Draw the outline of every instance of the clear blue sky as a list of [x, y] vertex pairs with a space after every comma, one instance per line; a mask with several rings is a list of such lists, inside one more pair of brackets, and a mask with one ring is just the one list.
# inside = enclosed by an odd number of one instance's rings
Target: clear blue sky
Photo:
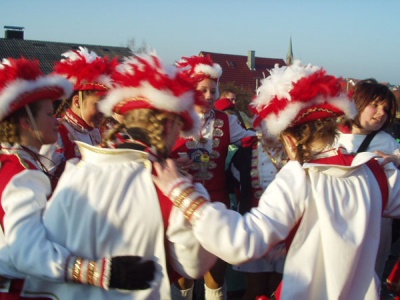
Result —
[[25, 27], [25, 39], [116, 46], [126, 46], [129, 40], [134, 39], [139, 46], [145, 43], [152, 47], [167, 62], [173, 62], [183, 56], [189, 56], [204, 51], [243, 55], [247, 55], [249, 50], [255, 50], [256, 56], [285, 59], [289, 44], [290, 37], [292, 37], [294, 57], [305, 63], [310, 63], [325, 67], [329, 73], [339, 76], [361, 79], [373, 77], [380, 81], [400, 85], [400, 0], [291, 0], [196, 0], [68, 0], [1, 0], [0, 5], [2, 26], [8, 25]]

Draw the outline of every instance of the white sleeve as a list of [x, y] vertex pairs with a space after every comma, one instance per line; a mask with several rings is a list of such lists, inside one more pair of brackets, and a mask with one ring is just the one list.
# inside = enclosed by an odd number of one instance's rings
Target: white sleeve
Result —
[[383, 216], [385, 217], [400, 218], [400, 174], [398, 168], [391, 163], [384, 165], [385, 172], [388, 179], [389, 187], [389, 197], [388, 202], [384, 210]]
[[[171, 212], [169, 220], [170, 220], [167, 231], [168, 242], [170, 255], [173, 258], [171, 262], [175, 270], [185, 277], [196, 279], [202, 277], [215, 263], [217, 259], [216, 256], [210, 253], [204, 249], [194, 235], [191, 224], [186, 220], [182, 212], [174, 206]], [[201, 184], [196, 184], [195, 187], [198, 192], [206, 197], [210, 197]]]
[[255, 131], [251, 130], [247, 130], [243, 128], [240, 124], [238, 119], [237, 116], [233, 115], [228, 115], [229, 124], [230, 136], [230, 143], [240, 147], [241, 143], [241, 139], [248, 136], [253, 136], [255, 135]]
[[299, 164], [294, 173], [292, 169], [285, 172], [290, 162], [277, 175], [275, 180], [270, 184], [262, 196], [258, 206], [242, 216], [235, 211], [226, 209], [223, 204], [215, 202], [206, 205], [199, 218], [193, 225], [193, 230], [198, 240], [200, 241], [204, 248], [230, 264], [239, 264], [254, 259], [262, 257], [272, 246], [286, 238], [296, 223], [301, 217], [305, 208], [305, 201], [307, 193], [306, 174]]
[[46, 231], [42, 221], [42, 215], [47, 203], [47, 197], [51, 191], [49, 179], [41, 171], [31, 170], [26, 170], [14, 176], [4, 190], [2, 197], [2, 203], [5, 214], [4, 217], [4, 233], [7, 244], [10, 250], [10, 257], [16, 267], [20, 272], [45, 279], [50, 280], [64, 281], [64, 266], [69, 253], [66, 249], [47, 240]]

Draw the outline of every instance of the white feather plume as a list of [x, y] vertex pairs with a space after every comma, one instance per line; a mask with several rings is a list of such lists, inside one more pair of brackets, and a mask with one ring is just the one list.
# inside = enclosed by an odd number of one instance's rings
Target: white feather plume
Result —
[[61, 55], [65, 57], [65, 59], [62, 59], [61, 62], [65, 62], [67, 60], [75, 61], [81, 59], [82, 55], [88, 63], [91, 63], [99, 57], [94, 51], [90, 51], [85, 47], [80, 46], [79, 49], [80, 50], [72, 51], [74, 50], [68, 51], [66, 52]]

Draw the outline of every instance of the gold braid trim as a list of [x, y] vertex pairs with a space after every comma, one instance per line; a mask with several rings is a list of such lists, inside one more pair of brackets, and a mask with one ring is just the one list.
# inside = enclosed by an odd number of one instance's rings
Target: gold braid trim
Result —
[[111, 260], [106, 258], [101, 259], [96, 261], [84, 259], [80, 257], [70, 256], [66, 264], [65, 279], [68, 282], [73, 282], [82, 284], [86, 284], [100, 287], [107, 290], [109, 286], [111, 267]]
[[179, 208], [180, 208], [181, 205], [183, 201], [184, 200], [192, 193], [194, 192], [194, 188], [195, 187], [191, 186], [182, 191], [174, 200], [174, 205]]
[[192, 216], [197, 209], [201, 207], [201, 206], [207, 202], [207, 200], [203, 197], [200, 196], [193, 201], [188, 208], [184, 213], [187, 220], [191, 221]]
[[92, 261], [90, 261], [88, 265], [87, 280], [88, 284], [90, 285], [94, 285], [94, 275], [96, 266], [96, 262]]
[[109, 90], [110, 88], [110, 87], [104, 84], [96, 82], [86, 82], [78, 84], [83, 87], [88, 86], [100, 87], [106, 90]]
[[291, 124], [291, 126], [293, 126], [298, 123], [301, 119], [312, 113], [319, 112], [325, 112], [333, 115], [331, 116], [333, 117], [337, 116], [337, 113], [336, 113], [331, 110], [324, 108], [317, 107], [313, 107], [308, 109], [304, 112], [304, 113], [298, 116]]
[[81, 270], [82, 258], [78, 257], [75, 261], [73, 269], [73, 275], [72, 275], [74, 283], [75, 282], [80, 282], [81, 280], [80, 281]]
[[149, 100], [147, 98], [140, 96], [136, 97], [132, 97], [125, 99], [121, 101], [117, 104], [115, 105], [113, 110], [114, 110], [115, 113], [119, 114], [122, 107], [126, 104], [130, 102], [138, 101], [142, 101], [149, 102]]

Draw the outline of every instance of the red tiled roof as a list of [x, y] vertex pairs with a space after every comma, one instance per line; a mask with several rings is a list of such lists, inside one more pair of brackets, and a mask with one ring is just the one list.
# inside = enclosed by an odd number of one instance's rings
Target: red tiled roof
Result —
[[273, 68], [277, 64], [280, 66], [286, 66], [284, 59], [255, 57], [255, 70], [250, 70], [247, 64], [248, 56], [225, 54], [201, 51], [199, 55], [210, 55], [213, 61], [221, 65], [223, 73], [219, 81], [223, 83], [234, 82], [238, 86], [248, 88], [254, 91], [259, 85], [259, 80], [268, 76], [269, 76], [269, 70]]

